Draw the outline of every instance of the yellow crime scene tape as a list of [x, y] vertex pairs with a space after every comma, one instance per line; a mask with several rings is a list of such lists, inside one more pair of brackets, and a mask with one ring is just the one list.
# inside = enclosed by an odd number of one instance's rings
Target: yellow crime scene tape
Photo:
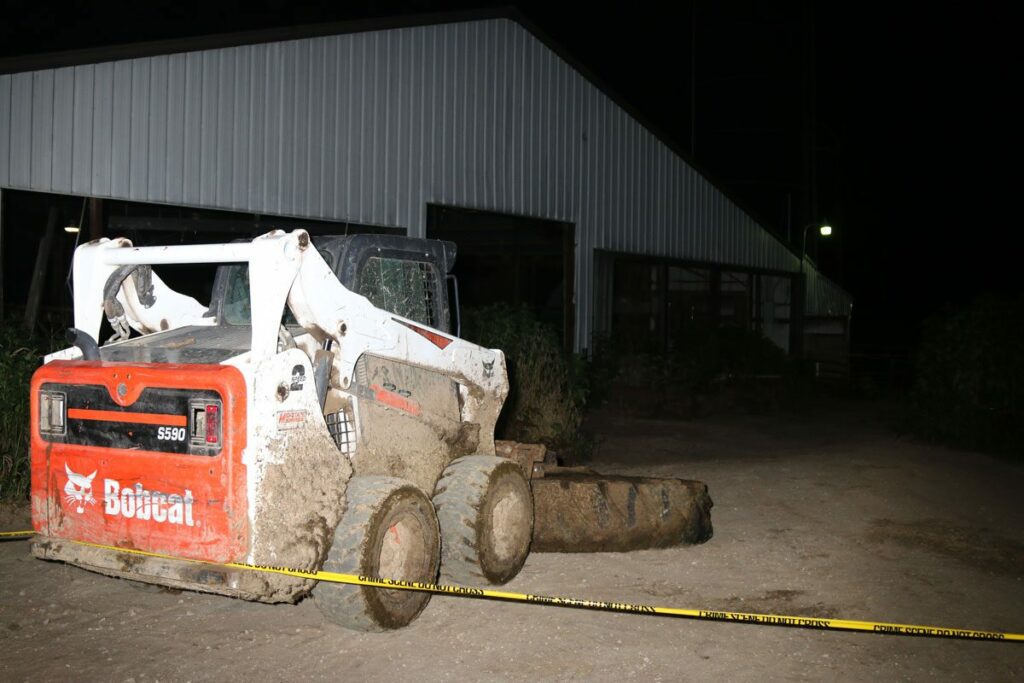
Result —
[[[245, 570], [275, 573], [304, 579], [391, 589], [410, 590], [430, 593], [604, 611], [705, 620], [829, 630], [868, 632], [882, 634], [1014, 642], [1024, 642], [1024, 633], [1018, 633], [843, 619], [662, 607], [620, 602], [610, 602], [528, 594], [473, 587], [456, 586], [369, 577], [325, 571], [304, 571], [283, 567], [256, 565], [241, 563], [215, 563], [138, 550], [78, 541], [73, 541], [79, 544], [123, 553]], [[0, 538], [25, 538], [35, 535], [34, 531], [0, 532]]]

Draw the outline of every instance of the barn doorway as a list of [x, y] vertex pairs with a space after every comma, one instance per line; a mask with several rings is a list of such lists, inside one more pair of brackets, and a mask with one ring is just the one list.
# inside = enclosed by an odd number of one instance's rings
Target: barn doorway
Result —
[[432, 205], [428, 207], [427, 237], [448, 240], [457, 243], [457, 256], [453, 273], [458, 277], [460, 304], [469, 309], [495, 303], [527, 306], [541, 320], [558, 332], [566, 348], [571, 349], [574, 341], [575, 313], [573, 292], [575, 240], [574, 224], [490, 212]]

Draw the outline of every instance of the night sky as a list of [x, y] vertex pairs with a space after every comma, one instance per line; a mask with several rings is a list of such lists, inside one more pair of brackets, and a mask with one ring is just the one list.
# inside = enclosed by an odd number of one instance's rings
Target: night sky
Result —
[[[690, 0], [662, 9], [628, 2], [609, 9], [595, 4], [517, 3], [522, 14], [592, 73], [764, 224], [786, 237], [788, 196], [794, 244], [803, 225], [826, 219], [837, 231], [832, 239], [807, 249], [824, 271], [855, 296], [853, 332], [857, 350], [911, 349], [922, 319], [986, 292], [1021, 293], [1014, 236], [1022, 221], [1010, 207], [1019, 174], [1013, 101], [1021, 86], [1009, 5], [943, 4], [765, 2], [728, 0]], [[253, 2], [82, 2], [61, 4], [17, 0], [4, 2], [0, 32], [0, 57], [282, 26], [503, 5], [483, 2], [385, 2], [317, 3], [298, 0], [260, 0]], [[809, 206], [804, 163], [810, 110], [815, 116], [817, 212]]]

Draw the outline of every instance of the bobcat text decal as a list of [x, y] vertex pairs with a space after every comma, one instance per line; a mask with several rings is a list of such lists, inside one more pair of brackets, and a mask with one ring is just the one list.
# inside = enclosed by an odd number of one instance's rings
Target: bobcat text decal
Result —
[[193, 495], [189, 489], [185, 489], [184, 495], [163, 493], [144, 489], [141, 483], [136, 483], [133, 488], [122, 488], [118, 480], [104, 479], [104, 510], [107, 515], [138, 519], [191, 527], [195, 526], [193, 515]]

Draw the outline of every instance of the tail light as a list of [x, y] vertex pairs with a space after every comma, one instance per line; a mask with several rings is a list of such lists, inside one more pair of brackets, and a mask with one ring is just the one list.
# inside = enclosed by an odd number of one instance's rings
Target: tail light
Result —
[[209, 445], [218, 445], [220, 440], [220, 407], [216, 404], [207, 404], [205, 407], [205, 442]]
[[216, 447], [220, 445], [222, 432], [221, 401], [193, 400], [190, 404], [190, 442], [192, 446], [207, 447]]
[[41, 433], [53, 435], [65, 435], [67, 426], [66, 413], [66, 396], [63, 392], [45, 391], [39, 391], [39, 429]]

